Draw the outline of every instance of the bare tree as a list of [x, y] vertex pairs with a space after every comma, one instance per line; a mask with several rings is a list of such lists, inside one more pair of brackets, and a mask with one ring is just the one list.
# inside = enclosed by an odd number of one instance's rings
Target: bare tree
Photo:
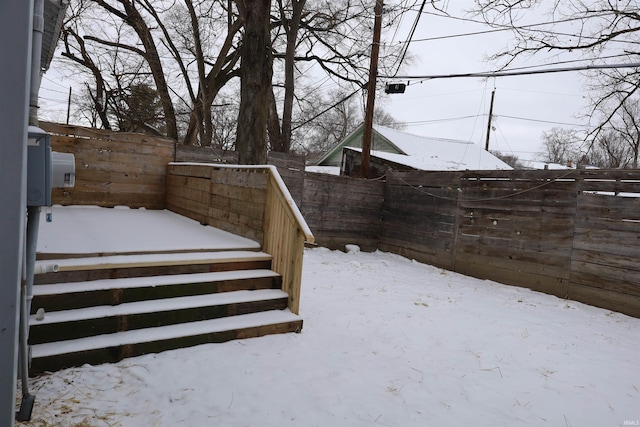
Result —
[[573, 129], [569, 129], [554, 127], [549, 131], [543, 132], [542, 137], [543, 154], [541, 160], [546, 162], [564, 164], [571, 162], [578, 162], [582, 157], [580, 146], [581, 148], [582, 139], [577, 136], [578, 132]]
[[[108, 130], [112, 129], [107, 110], [108, 99], [107, 98], [109, 92], [101, 69], [87, 49], [84, 39], [78, 35], [77, 30], [68, 26], [62, 32], [62, 36], [65, 50], [61, 54], [84, 68], [88, 69], [95, 83], [93, 89], [89, 84], [85, 84], [86, 93], [91, 100], [91, 110], [100, 119], [101, 127]], [[93, 121], [94, 127], [97, 122]]]
[[618, 133], [612, 130], [607, 130], [598, 135], [591, 144], [591, 149], [588, 155], [587, 163], [596, 166], [604, 168], [625, 168], [629, 166], [631, 161], [632, 156], [628, 146]]
[[[212, 138], [212, 127], [211, 108], [216, 96], [229, 80], [239, 75], [237, 64], [239, 57], [236, 43], [239, 39], [240, 22], [228, 10], [226, 2], [184, 0], [185, 7], [168, 0], [74, 0], [71, 8], [73, 12], [65, 24], [66, 48], [65, 56], [90, 71], [96, 87], [96, 94], [110, 91], [109, 86], [119, 90], [120, 81], [124, 75], [133, 83], [146, 83], [150, 79], [158, 95], [163, 112], [164, 129], [167, 136], [177, 139], [179, 135], [176, 110], [187, 111], [187, 122], [183, 139], [184, 143], [210, 145]], [[118, 55], [123, 66], [118, 69], [108, 66], [113, 60]], [[231, 22], [227, 26], [227, 15], [232, 16]], [[213, 33], [223, 34], [221, 38], [213, 37]], [[223, 23], [214, 30], [213, 23]], [[202, 28], [203, 20], [207, 24]]]
[[509, 154], [503, 153], [499, 151], [491, 151], [492, 154], [507, 164], [515, 169], [521, 169], [523, 168], [523, 164], [522, 164], [517, 156], [513, 154]]
[[270, 33], [270, 0], [235, 0], [244, 26], [241, 50], [241, 76], [240, 105], [236, 135], [236, 148], [238, 152], [240, 164], [265, 164], [267, 159], [267, 129], [269, 105], [269, 94], [271, 90], [272, 70], [271, 42]]
[[610, 122], [612, 127], [618, 134], [627, 147], [631, 166], [634, 169], [638, 167], [638, 159], [640, 148], [640, 109], [637, 103], [637, 99], [626, 98], [620, 105], [614, 117]]
[[[495, 54], [492, 58], [504, 68], [519, 58], [540, 54], [554, 54], [563, 59], [579, 59], [593, 65], [605, 62], [637, 64], [640, 53], [637, 48], [640, 41], [640, 13], [637, 0], [562, 0], [476, 0], [475, 12], [484, 18], [486, 22], [498, 28], [512, 28], [515, 39], [512, 45]], [[624, 110], [626, 101], [639, 94], [640, 68], [629, 68], [594, 71], [587, 74], [590, 82], [591, 110], [589, 117], [593, 120], [586, 137], [595, 142], [599, 134], [607, 130], [618, 115]], [[545, 14], [546, 24], [526, 25], [523, 22], [532, 10], [542, 10]]]
[[355, 97], [347, 97], [343, 91], [330, 92], [326, 99], [316, 99], [314, 104], [310, 106], [308, 113], [312, 114], [330, 107], [324, 114], [314, 118], [309, 117], [309, 123], [301, 127], [295, 138], [297, 150], [311, 155], [324, 152], [343, 139], [358, 126], [362, 119], [362, 108], [357, 103]]
[[[276, 72], [270, 83], [272, 88], [267, 97], [268, 126], [271, 148], [283, 152], [291, 150], [293, 132], [306, 121], [303, 117], [313, 117], [310, 106], [324, 96], [316, 92], [313, 99], [307, 99], [312, 92], [309, 83], [329, 76], [348, 90], [359, 89], [366, 83], [372, 14], [372, 7], [353, 0], [326, 1], [322, 0], [274, 0], [270, 13], [262, 14], [267, 20], [267, 43], [261, 43], [262, 54], [241, 62], [254, 70], [242, 70], [240, 55], [252, 49], [243, 42], [251, 42], [254, 33], [264, 31], [262, 22], [258, 30], [256, 19], [251, 25], [246, 21], [259, 5], [256, 0], [219, 1], [207, 0], [72, 0], [72, 18], [67, 21], [68, 39], [67, 58], [82, 67], [90, 77], [96, 112], [104, 121], [103, 126], [114, 126], [118, 120], [107, 109], [118, 109], [128, 88], [143, 84], [153, 86], [163, 112], [164, 125], [157, 127], [186, 144], [218, 146], [220, 135], [235, 134], [242, 146], [249, 139], [242, 133], [262, 120], [264, 106], [260, 86], [251, 86], [249, 74], [259, 69], [266, 73]], [[233, 130], [220, 129], [229, 123], [214, 116], [220, 112], [217, 99], [235, 93], [235, 85], [230, 83], [245, 72], [243, 88], [252, 88], [245, 93], [241, 116]], [[397, 23], [401, 8], [392, 5], [385, 10], [385, 18], [390, 29]], [[398, 64], [398, 57], [391, 51], [384, 57], [391, 64]], [[265, 66], [261, 61], [271, 56], [277, 62]], [[252, 77], [255, 83], [267, 80], [265, 75]], [[104, 101], [109, 95], [118, 95], [120, 100]], [[406, 9], [417, 2], [403, 2]], [[250, 141], [262, 140], [254, 133]]]
[[[309, 118], [307, 123], [299, 128], [294, 137], [294, 145], [297, 151], [310, 155], [323, 153], [341, 141], [357, 128], [363, 121], [363, 111], [362, 106], [358, 105], [357, 98], [347, 95], [342, 91], [333, 91], [324, 99], [318, 100], [310, 106], [309, 112], [313, 112], [327, 110], [324, 114]], [[399, 130], [405, 129], [406, 125], [396, 119], [382, 108], [378, 107], [374, 112], [374, 123]]]
[[[346, 90], [365, 86], [368, 75], [370, 44], [372, 36], [373, 8], [361, 2], [349, 0], [341, 0], [329, 2], [315, 0], [276, 0], [272, 14], [278, 18], [272, 23], [274, 59], [282, 63], [282, 71], [276, 74], [276, 78], [281, 78], [283, 82], [274, 82], [274, 94], [270, 97], [269, 137], [272, 149], [276, 151], [289, 152], [292, 142], [292, 131], [295, 113], [294, 109], [297, 103], [300, 115], [302, 107], [298, 104], [305, 104], [306, 88], [296, 91], [297, 79], [308, 71], [316, 69], [320, 72], [345, 85]], [[398, 24], [398, 17], [418, 2], [410, 1], [401, 5], [390, 5], [385, 10], [385, 27], [392, 28]], [[400, 48], [386, 50], [380, 69], [399, 63]], [[275, 99], [282, 99], [280, 105]]]

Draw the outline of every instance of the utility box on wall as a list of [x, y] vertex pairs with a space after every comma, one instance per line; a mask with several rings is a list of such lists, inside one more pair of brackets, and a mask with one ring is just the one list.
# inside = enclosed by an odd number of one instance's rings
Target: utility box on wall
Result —
[[75, 159], [73, 154], [52, 152], [50, 145], [50, 136], [46, 131], [34, 126], [28, 126], [28, 143], [27, 196], [27, 206], [51, 206], [51, 187], [73, 187], [75, 180]]
[[27, 206], [51, 206], [51, 201], [52, 176], [50, 139], [49, 134], [37, 127], [33, 126], [29, 126], [28, 131], [28, 145], [27, 149], [28, 153], [27, 182]]

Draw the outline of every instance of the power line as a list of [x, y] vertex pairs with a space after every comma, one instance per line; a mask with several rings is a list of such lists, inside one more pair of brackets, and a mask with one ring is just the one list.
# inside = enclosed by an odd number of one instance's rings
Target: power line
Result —
[[394, 75], [397, 75], [404, 60], [408, 51], [409, 46], [414, 35], [419, 22], [422, 15], [423, 10], [426, 4], [426, 0], [423, 0], [415, 20], [409, 34], [409, 36], [406, 42], [404, 42], [404, 46]]
[[[552, 21], [532, 24], [528, 24], [517, 26], [513, 25], [490, 23], [483, 21], [430, 12], [423, 12], [427, 14], [437, 17], [484, 25], [489, 25], [493, 29], [470, 33], [465, 33], [414, 40], [418, 42], [460, 37], [485, 34], [496, 32], [519, 30], [526, 30], [533, 29], [533, 31], [543, 32], [547, 34], [560, 35], [572, 37], [579, 37], [585, 39], [598, 39], [598, 37], [565, 33], [548, 30], [535, 30], [534, 27], [548, 26], [576, 21], [583, 21], [585, 16], [579, 16]], [[588, 16], [591, 18], [597, 18], [608, 17], [610, 13], [595, 13]], [[637, 43], [632, 41], [614, 40], [608, 42]]]
[[561, 122], [538, 119], [535, 119], [519, 117], [499, 114], [495, 116], [498, 118], [506, 118], [518, 120], [535, 122], [553, 124], [563, 125], [570, 126], [582, 126], [582, 125], [574, 123]]
[[292, 132], [293, 131], [307, 124], [329, 111], [347, 100], [362, 90], [359, 88], [354, 91], [329, 107], [323, 110], [317, 114], [312, 117], [308, 119], [304, 122], [292, 128]]
[[502, 77], [543, 74], [577, 71], [604, 69], [633, 68], [640, 68], [640, 63], [631, 63], [627, 64], [599, 64], [571, 67], [554, 68], [537, 70], [521, 71], [507, 70], [501, 71], [477, 72], [454, 74], [423, 75], [419, 76], [393, 76], [383, 75], [378, 77], [382, 79], [395, 79], [418, 80], [427, 80], [451, 78], [479, 78]]
[[419, 121], [407, 122], [404, 123], [409, 126], [415, 125], [434, 124], [449, 122], [454, 121], [464, 120], [468, 119], [475, 118], [483, 115], [467, 115], [469, 116], [464, 116], [449, 118], [436, 119]]

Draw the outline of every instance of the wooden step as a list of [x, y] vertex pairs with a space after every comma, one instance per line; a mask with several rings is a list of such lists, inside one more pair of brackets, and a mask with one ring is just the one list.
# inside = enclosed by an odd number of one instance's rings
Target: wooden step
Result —
[[271, 310], [282, 310], [287, 308], [288, 296], [284, 291], [273, 289], [251, 291], [237, 291], [214, 294], [178, 297], [126, 303], [114, 306], [99, 306], [46, 313], [41, 321], [35, 314], [30, 317], [30, 344], [40, 344], [48, 342], [63, 341], [129, 330], [148, 328], [224, 317]]
[[173, 325], [127, 331], [59, 342], [40, 344], [32, 346], [32, 374], [88, 363], [93, 364], [115, 362], [127, 357], [208, 343], [217, 343], [237, 339], [242, 339], [278, 333], [299, 332], [302, 327], [302, 319], [287, 310], [268, 311]]
[[53, 273], [36, 274], [34, 284], [45, 284], [65, 282], [77, 282], [116, 278], [198, 273], [221, 271], [255, 269], [271, 269], [271, 256], [263, 252], [249, 251], [219, 251], [217, 252], [197, 252], [169, 253], [134, 255], [121, 255], [36, 261], [36, 269], [49, 265], [57, 265], [58, 272]]
[[82, 282], [75, 282], [35, 285], [33, 289], [33, 300], [31, 306], [31, 313], [35, 314], [38, 309], [42, 308], [47, 312], [65, 310], [76, 308], [106, 305], [111, 305], [164, 298], [193, 295], [204, 295], [212, 293], [246, 290], [271, 289], [280, 289], [282, 281], [281, 276], [271, 270], [263, 269], [251, 270], [225, 271], [207, 273], [179, 274], [166, 276], [121, 278], [117, 279], [105, 279]]
[[56, 265], [57, 272], [36, 275], [31, 306], [29, 342], [32, 350], [32, 373], [57, 370], [65, 367], [118, 361], [127, 357], [202, 344], [280, 333], [300, 331], [303, 321], [288, 310], [288, 295], [282, 291], [282, 277], [271, 270], [272, 257], [266, 253], [249, 250], [119, 255], [37, 261], [36, 269], [49, 265]]

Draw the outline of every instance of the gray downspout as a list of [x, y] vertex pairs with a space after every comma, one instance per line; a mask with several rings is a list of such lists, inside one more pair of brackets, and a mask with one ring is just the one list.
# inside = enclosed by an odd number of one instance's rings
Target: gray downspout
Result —
[[[27, 206], [26, 257], [26, 267], [24, 271], [25, 275], [21, 291], [19, 343], [21, 384], [22, 388], [22, 399], [20, 408], [16, 415], [17, 421], [30, 421], [36, 397], [29, 393], [28, 383], [30, 358], [28, 345], [29, 327], [29, 317], [31, 305], [34, 276], [34, 272], [39, 222], [41, 208], [37, 206]], [[29, 125], [38, 126], [38, 96], [41, 78], [41, 62], [42, 42], [44, 30], [44, 0], [34, 0], [33, 19], [32, 46], [31, 76], [29, 106]]]

